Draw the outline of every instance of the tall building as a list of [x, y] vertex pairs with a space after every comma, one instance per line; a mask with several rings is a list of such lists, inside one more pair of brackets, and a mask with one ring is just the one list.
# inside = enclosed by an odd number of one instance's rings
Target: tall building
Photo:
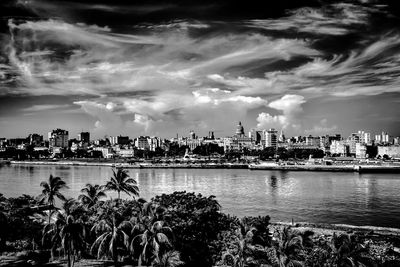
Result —
[[196, 139], [196, 135], [194, 131], [192, 129], [190, 132], [190, 139]]
[[65, 148], [68, 147], [68, 141], [69, 135], [68, 131], [60, 129], [56, 129], [51, 132], [48, 133], [49, 145], [50, 148], [57, 147]]
[[134, 139], [134, 146], [140, 150], [146, 150], [155, 151], [155, 150], [157, 147], [161, 147], [161, 139], [157, 137], [143, 136], [139, 136], [139, 137]]
[[266, 140], [265, 146], [268, 147], [272, 147], [276, 148], [277, 146], [277, 138], [278, 140], [277, 132], [273, 127], [266, 132], [265, 140]]
[[238, 136], [243, 136], [245, 135], [244, 128], [239, 120], [239, 124], [237, 126], [236, 133], [234, 133]]
[[283, 131], [282, 129], [278, 139], [279, 142], [284, 143], [286, 140], [286, 138]]
[[342, 141], [333, 140], [331, 143], [330, 148], [330, 153], [333, 155], [347, 156], [349, 154], [350, 150], [349, 145]]
[[361, 142], [360, 134], [358, 133], [353, 133], [348, 137], [347, 142], [348, 146], [349, 144], [349, 153], [353, 155], [357, 154], [356, 153], [356, 144]]
[[82, 132], [78, 134], [78, 140], [84, 143], [90, 143], [90, 133], [88, 132]]
[[389, 143], [389, 137], [388, 133], [384, 132], [383, 131], [381, 135], [382, 137], [382, 142], [385, 143]]
[[37, 146], [40, 146], [43, 142], [43, 136], [35, 133], [34, 134], [30, 134], [28, 138], [29, 140], [29, 144]]
[[129, 137], [127, 136], [120, 136], [122, 135], [118, 136], [110, 137], [109, 140], [112, 146], [113, 145], [124, 145], [129, 144]]
[[382, 141], [381, 135], [375, 135], [375, 143], [381, 143]]
[[262, 136], [263, 132], [261, 131], [259, 131], [255, 129], [251, 129], [251, 131], [249, 133], [249, 138], [253, 139], [252, 140], [256, 145], [261, 144], [262, 138], [263, 140]]

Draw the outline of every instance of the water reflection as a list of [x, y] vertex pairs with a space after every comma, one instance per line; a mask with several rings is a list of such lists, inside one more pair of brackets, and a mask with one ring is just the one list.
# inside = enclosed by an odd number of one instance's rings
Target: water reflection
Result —
[[[218, 169], [212, 170], [202, 169], [130, 169], [129, 174], [137, 180], [140, 190], [140, 196], [148, 200], [158, 194], [182, 191], [201, 193], [205, 195], [215, 195], [225, 211], [239, 216], [252, 215], [271, 215], [274, 221], [290, 221], [293, 217], [294, 221], [304, 221], [359, 224], [370, 224], [397, 227], [400, 220], [400, 208], [398, 204], [400, 200], [400, 177], [392, 174], [384, 174], [326, 173], [275, 171], [228, 170]], [[49, 166], [13, 166], [0, 167], [0, 192], [8, 196], [18, 196], [24, 194], [38, 195], [40, 191], [40, 182], [47, 179], [50, 174], [63, 177], [66, 181], [70, 188], [65, 194], [72, 197], [77, 197], [81, 188], [88, 183], [97, 184], [102, 184], [112, 176], [111, 168], [103, 167]], [[111, 192], [109, 196], [116, 197]]]

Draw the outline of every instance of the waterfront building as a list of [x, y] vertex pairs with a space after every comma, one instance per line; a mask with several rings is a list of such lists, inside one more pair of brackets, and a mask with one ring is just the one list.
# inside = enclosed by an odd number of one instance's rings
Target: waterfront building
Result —
[[251, 129], [251, 131], [249, 133], [249, 138], [251, 138], [256, 145], [262, 144], [261, 143], [263, 138], [262, 135], [263, 137], [263, 132], [255, 129]]
[[[161, 139], [157, 137], [143, 136], [139, 136], [139, 137], [134, 139], [134, 146], [140, 150], [146, 150], [155, 151], [156, 148], [161, 147]], [[178, 140], [178, 143], [181, 147], [181, 138], [179, 142]]]
[[116, 154], [121, 157], [124, 158], [130, 158], [134, 157], [134, 149], [130, 148], [126, 148], [128, 149], [120, 149], [116, 151]]
[[245, 135], [244, 128], [239, 120], [239, 123], [238, 123], [235, 135], [238, 136], [243, 136]]
[[382, 132], [381, 136], [382, 140], [382, 143], [387, 144], [389, 143], [389, 134], [385, 132]]
[[283, 143], [286, 141], [286, 138], [283, 131], [282, 129], [278, 139], [278, 142]]
[[50, 148], [60, 147], [61, 148], [67, 148], [68, 146], [68, 144], [69, 132], [65, 130], [60, 129], [56, 129], [48, 133], [49, 145]]
[[72, 144], [70, 146], [71, 151], [73, 152], [77, 151], [79, 147], [78, 143], [74, 142], [72, 142]]
[[360, 141], [361, 144], [366, 144], [368, 145], [372, 143], [371, 136], [371, 134], [367, 132], [364, 131], [364, 130], [360, 130], [359, 129], [358, 134]]
[[90, 133], [88, 132], [82, 132], [78, 134], [78, 140], [83, 143], [90, 143]]
[[94, 143], [96, 146], [106, 146], [107, 144], [107, 139], [97, 139], [99, 140], [95, 140]]
[[5, 147], [7, 143], [7, 139], [5, 138], [0, 138], [0, 147]]
[[116, 136], [112, 137], [112, 135], [109, 139], [111, 145], [125, 145], [129, 144], [129, 138], [128, 136], [124, 136], [118, 135], [120, 136]]
[[319, 147], [320, 145], [320, 138], [318, 137], [314, 137], [310, 135], [306, 137], [305, 138], [305, 144], [308, 146], [315, 146]]
[[9, 138], [11, 139], [7, 139], [7, 145], [11, 147], [17, 147], [23, 145], [25, 145], [27, 143], [27, 139], [25, 138]]
[[196, 135], [194, 131], [192, 129], [190, 132], [190, 137], [189, 135], [190, 139], [196, 139]]
[[347, 142], [347, 143], [349, 147], [349, 152], [351, 155], [355, 155], [356, 153], [356, 144], [361, 142], [360, 134], [358, 133], [353, 133], [348, 137]]
[[271, 147], [276, 148], [277, 146], [277, 132], [273, 127], [266, 132], [265, 139], [266, 140], [265, 145], [267, 147]]
[[105, 158], [112, 158], [114, 157], [114, 153], [112, 148], [110, 147], [96, 147], [92, 149], [94, 150], [92, 151], [97, 151], [101, 152], [101, 153], [104, 159]]
[[329, 151], [330, 143], [329, 135], [324, 135], [326, 136], [320, 136], [319, 139], [319, 146], [325, 153]]
[[375, 135], [375, 139], [374, 139], [376, 144], [380, 144], [382, 141], [381, 135]]
[[240, 136], [237, 135], [233, 137], [232, 144], [235, 150], [241, 151], [243, 148], [252, 149], [254, 144], [252, 138], [248, 137], [244, 135], [240, 135]]
[[43, 141], [43, 135], [41, 135], [34, 133], [35, 134], [31, 134], [28, 136], [29, 144], [33, 145], [38, 146], [42, 145]]
[[231, 150], [232, 150], [233, 142], [233, 138], [231, 137], [227, 137], [223, 138], [223, 144], [224, 150], [225, 152]]
[[386, 155], [390, 158], [393, 158], [400, 159], [400, 146], [378, 146], [378, 156], [383, 157]]
[[362, 159], [367, 158], [367, 145], [366, 147], [365, 143], [356, 143], [356, 158], [358, 158]]
[[[254, 143], [252, 137], [246, 136], [245, 133], [244, 128], [239, 120], [239, 124], [237, 126], [235, 134], [229, 142], [230, 142], [228, 150], [242, 151], [244, 148], [251, 149], [252, 149]], [[224, 140], [224, 150], [226, 146], [226, 143]]]
[[330, 152], [332, 155], [347, 156], [349, 156], [348, 155], [350, 151], [349, 146], [345, 141], [341, 141], [333, 140], [330, 146]]
[[396, 145], [400, 145], [400, 137], [397, 137], [393, 138], [393, 144]]

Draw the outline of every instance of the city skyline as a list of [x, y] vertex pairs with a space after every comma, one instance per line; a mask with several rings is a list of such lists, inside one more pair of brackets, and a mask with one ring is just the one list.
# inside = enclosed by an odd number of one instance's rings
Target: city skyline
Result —
[[[230, 137], [241, 135], [248, 137], [254, 135], [253, 131], [267, 133], [270, 129], [276, 132], [277, 136], [283, 135], [287, 138], [304, 137], [315, 137], [334, 136], [338, 135], [343, 139], [350, 138], [355, 135], [363, 136], [368, 135], [369, 140], [382, 141], [376, 139], [377, 136], [381, 137], [385, 135], [388, 139], [400, 138], [400, 136], [394, 135], [392, 133], [382, 130], [369, 130], [361, 129], [354, 131], [347, 135], [339, 130], [332, 134], [327, 133], [314, 135], [310, 134], [304, 135], [299, 134], [289, 135], [286, 134], [283, 129], [268, 128], [262, 129], [252, 128], [246, 129], [240, 120], [231, 130], [231, 133], [226, 135], [219, 135], [212, 130], [210, 130], [206, 133], [200, 133], [195, 130], [191, 129], [182, 134], [176, 133], [175, 135], [167, 136], [143, 135], [139, 135], [133, 136], [128, 134], [126, 135], [120, 133], [113, 135], [106, 134], [100, 137], [92, 136], [92, 132], [81, 129], [79, 132], [72, 132], [68, 129], [63, 129], [59, 127], [45, 132], [43, 133], [30, 131], [26, 136], [0, 136], [0, 139], [4, 139], [26, 138], [32, 135], [37, 135], [42, 136], [45, 140], [49, 140], [51, 135], [55, 132], [60, 131], [66, 131], [69, 138], [69, 140], [78, 139], [78, 140], [82, 139], [82, 134], [86, 136], [89, 135], [91, 140], [104, 140], [105, 138], [128, 137], [134, 139], [138, 137], [155, 137], [167, 140], [177, 138], [187, 138], [192, 139], [205, 138], [209, 138], [211, 135], [217, 139], [221, 138]], [[89, 137], [85, 137], [83, 138], [88, 139]], [[389, 143], [389, 140], [385, 141]]]
[[0, 71], [0, 137], [26, 136], [34, 132], [45, 135], [50, 129], [65, 128], [75, 137], [81, 130], [90, 132], [93, 138], [118, 135], [138, 136], [145, 135], [164, 137], [187, 136], [192, 129], [201, 136], [212, 130], [219, 136], [230, 136], [239, 120], [243, 122], [246, 134], [251, 128], [284, 130], [287, 135], [320, 135], [341, 133], [346, 137], [360, 128], [375, 134], [384, 131], [399, 137], [400, 69], [400, 37], [398, 9], [389, 1], [301, 1], [295, 5], [289, 1], [264, 7], [251, 1], [245, 9], [237, 2], [202, 3], [194, 1], [183, 4], [178, 1], [167, 1], [165, 5], [152, 2], [130, 4], [123, 1], [115, 1], [112, 5], [100, 0], [88, 4], [84, 1], [51, 1], [47, 0], [7, 1], [2, 3]]

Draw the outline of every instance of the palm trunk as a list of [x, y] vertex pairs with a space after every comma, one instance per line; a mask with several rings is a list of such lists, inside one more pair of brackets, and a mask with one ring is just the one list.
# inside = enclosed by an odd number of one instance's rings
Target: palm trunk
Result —
[[118, 191], [118, 197], [117, 204], [119, 207], [120, 201], [120, 191]]
[[68, 267], [71, 267], [71, 257], [70, 253], [71, 255], [69, 248], [68, 250], [68, 257], [67, 255], [68, 259]]

